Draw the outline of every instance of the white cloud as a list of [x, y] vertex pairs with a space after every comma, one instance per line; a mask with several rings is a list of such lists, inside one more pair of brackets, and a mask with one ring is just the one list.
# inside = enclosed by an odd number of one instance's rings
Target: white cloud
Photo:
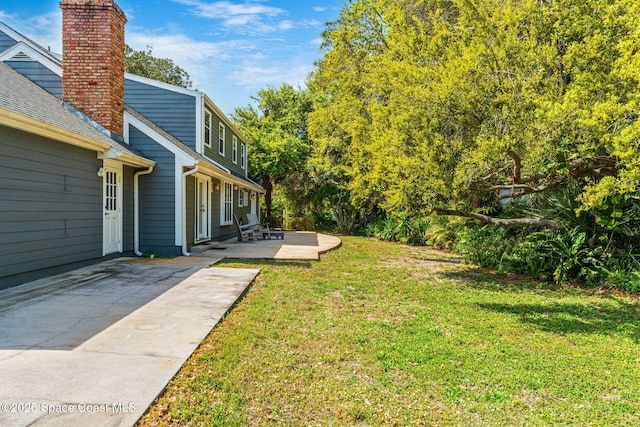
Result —
[[241, 52], [251, 52], [256, 48], [247, 40], [233, 40], [218, 42], [197, 41], [183, 34], [165, 35], [150, 33], [127, 33], [127, 43], [135, 50], [143, 50], [151, 46], [153, 56], [171, 59], [176, 65], [184, 69], [190, 76], [194, 87], [207, 92], [213, 74], [226, 70], [233, 66], [234, 59]]
[[219, 57], [229, 50], [223, 43], [215, 43], [203, 41], [196, 41], [183, 34], [172, 35], [148, 33], [126, 33], [127, 43], [135, 50], [144, 50], [148, 46], [153, 48], [153, 56], [169, 58], [179, 65], [184, 62], [198, 62], [213, 57]]
[[50, 48], [53, 52], [60, 53], [62, 44], [61, 39], [61, 12], [59, 11], [34, 16], [27, 18], [20, 18], [18, 15], [10, 14], [0, 10], [0, 19], [8, 25], [35, 42], [46, 48]]
[[297, 86], [303, 86], [309, 73], [313, 70], [313, 66], [306, 64], [295, 64], [291, 66], [279, 65], [259, 64], [253, 61], [244, 61], [236, 70], [232, 71], [229, 77], [234, 83], [248, 90], [256, 91], [270, 85], [275, 86], [279, 86], [283, 83], [288, 83]]
[[328, 9], [325, 7], [315, 6], [317, 7], [313, 7], [313, 10], [316, 12], [324, 12]]
[[278, 29], [285, 31], [294, 28], [295, 24], [294, 21], [288, 20], [283, 20], [278, 23]]
[[210, 3], [199, 0], [173, 0], [174, 2], [192, 7], [192, 12], [196, 15], [202, 18], [214, 19], [220, 21], [224, 28], [247, 33], [267, 33], [283, 29], [278, 21], [279, 17], [288, 15], [286, 10], [279, 8], [263, 5], [256, 2], [248, 1], [241, 3], [233, 3], [229, 1], [217, 1]]
[[0, 10], [0, 20], [7, 21], [10, 19], [14, 19], [15, 17], [15, 15], [6, 13], [5, 11]]

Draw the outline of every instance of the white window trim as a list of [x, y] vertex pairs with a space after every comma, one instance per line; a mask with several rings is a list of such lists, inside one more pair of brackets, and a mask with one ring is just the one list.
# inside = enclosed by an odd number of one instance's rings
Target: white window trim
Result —
[[241, 145], [241, 169], [243, 169], [243, 171], [246, 167], [247, 159], [247, 154], [246, 145], [247, 144], [243, 143]]
[[244, 207], [248, 206], [248, 197], [249, 199], [248, 192], [245, 190], [239, 190], [238, 195], [238, 207]]
[[232, 137], [232, 160], [234, 164], [237, 164], [238, 158], [238, 139], [235, 134]]
[[[221, 206], [220, 225], [222, 226], [233, 225], [233, 184], [230, 182], [221, 181], [220, 202]], [[228, 204], [230, 207], [230, 212], [229, 219], [225, 218], [227, 212], [227, 208]], [[228, 200], [226, 196], [229, 189], [230, 197]]]
[[[203, 137], [204, 145], [209, 148], [211, 148], [212, 134], [213, 115], [211, 111], [205, 108], [204, 116], [205, 114], [203, 125]], [[207, 114], [209, 117], [209, 126], [208, 131], [206, 125], [207, 121]], [[207, 133], [209, 138], [209, 142], [207, 145], [206, 139]]]
[[[204, 241], [210, 240], [211, 236], [212, 202], [212, 184], [211, 177], [201, 174], [195, 174], [195, 189], [194, 200], [197, 201], [201, 195], [198, 192], [198, 182], [203, 183], [206, 187], [206, 200], [205, 198], [206, 206], [206, 231], [205, 236], [198, 236], [198, 223], [199, 219], [196, 219], [194, 226], [194, 240], [196, 243]], [[198, 204], [195, 205], [196, 213], [196, 217], [198, 214]]]
[[226, 128], [224, 124], [223, 123], [219, 123], [219, 139], [218, 137], [219, 153], [220, 155], [225, 156], [225, 148], [226, 132]]

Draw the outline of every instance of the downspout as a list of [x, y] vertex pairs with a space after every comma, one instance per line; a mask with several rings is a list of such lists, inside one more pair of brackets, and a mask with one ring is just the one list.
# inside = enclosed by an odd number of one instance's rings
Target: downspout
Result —
[[187, 232], [186, 209], [187, 198], [186, 185], [186, 177], [195, 173], [199, 171], [199, 160], [195, 160], [195, 167], [192, 169], [183, 173], [182, 176], [182, 192], [183, 196], [182, 205], [182, 254], [185, 256], [190, 256], [191, 254], [187, 249]]
[[139, 248], [139, 225], [140, 221], [139, 214], [139, 176], [144, 175], [150, 174], [153, 170], [155, 166], [150, 166], [147, 170], [139, 171], [134, 174], [134, 254], [139, 257], [143, 255]]

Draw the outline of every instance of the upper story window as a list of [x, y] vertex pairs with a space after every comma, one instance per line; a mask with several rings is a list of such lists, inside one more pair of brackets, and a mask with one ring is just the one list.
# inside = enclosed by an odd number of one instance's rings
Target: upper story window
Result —
[[245, 169], [246, 165], [246, 144], [242, 143], [241, 145], [240, 164], [241, 168], [244, 169]]
[[204, 122], [204, 142], [205, 146], [210, 147], [211, 147], [212, 135], [212, 113], [208, 110], [205, 109]]
[[233, 163], [237, 164], [238, 152], [238, 140], [236, 136], [234, 134], [232, 137], [232, 159]]
[[225, 126], [221, 123], [219, 125], [219, 154], [223, 156], [225, 156], [225, 138], [226, 130]]

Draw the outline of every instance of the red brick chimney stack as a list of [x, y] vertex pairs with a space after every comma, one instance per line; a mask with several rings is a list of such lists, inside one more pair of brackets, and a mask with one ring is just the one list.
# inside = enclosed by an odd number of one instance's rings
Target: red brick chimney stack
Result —
[[63, 100], [82, 112], [117, 136], [123, 136], [124, 94], [124, 52], [125, 42], [124, 38], [125, 14], [113, 0], [62, 0], [60, 6], [62, 10], [63, 70]]

